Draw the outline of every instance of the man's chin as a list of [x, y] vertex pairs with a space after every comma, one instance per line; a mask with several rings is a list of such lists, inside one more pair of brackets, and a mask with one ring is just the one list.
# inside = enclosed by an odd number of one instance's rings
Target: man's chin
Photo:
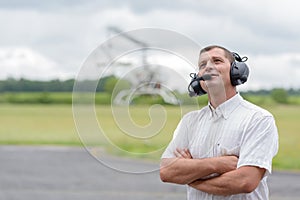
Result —
[[225, 86], [223, 82], [217, 81], [212, 81], [206, 84], [206, 86], [205, 91], [212, 92], [216, 92], [225, 91]]

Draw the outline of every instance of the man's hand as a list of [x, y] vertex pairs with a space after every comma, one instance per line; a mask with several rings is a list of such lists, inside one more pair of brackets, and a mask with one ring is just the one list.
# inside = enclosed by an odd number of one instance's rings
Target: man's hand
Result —
[[192, 159], [192, 155], [190, 154], [189, 150], [185, 148], [185, 149], [176, 148], [175, 152], [174, 150], [174, 155], [178, 158]]
[[218, 158], [218, 164], [217, 173], [219, 174], [223, 174], [230, 171], [235, 170], [237, 167], [238, 157], [234, 156], [222, 156], [220, 157], [216, 157], [217, 160]]

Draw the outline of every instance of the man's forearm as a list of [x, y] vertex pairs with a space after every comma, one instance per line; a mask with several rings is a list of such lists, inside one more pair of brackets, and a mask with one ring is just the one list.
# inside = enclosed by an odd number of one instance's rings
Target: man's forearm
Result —
[[225, 175], [221, 175], [221, 176], [205, 180], [198, 180], [188, 185], [198, 190], [200, 190], [207, 193], [217, 195], [222, 195], [226, 196], [227, 195], [231, 195], [235, 194], [244, 193], [244, 191], [240, 189], [243, 187], [239, 187], [237, 186], [242, 186], [237, 183], [239, 179], [233, 180]]
[[175, 158], [168, 158], [162, 159], [160, 172], [161, 180], [165, 182], [168, 182], [180, 184], [188, 184], [194, 181], [199, 179], [204, 178], [212, 174], [222, 174], [229, 171], [236, 169], [237, 157], [233, 156], [223, 156], [221, 157], [216, 157], [199, 159]]
[[165, 182], [168, 182], [180, 184], [188, 184], [198, 179], [200, 179], [209, 175], [213, 173], [216, 173], [217, 169], [216, 166], [216, 162], [214, 158], [196, 159], [173, 158], [167, 158], [162, 160], [160, 171], [161, 180]]
[[258, 185], [265, 172], [265, 169], [254, 167], [244, 167], [239, 169], [222, 174], [221, 176], [206, 180], [198, 180], [194, 182], [189, 184], [189, 186], [207, 193], [218, 195], [230, 195], [242, 193], [249, 193], [253, 191]]

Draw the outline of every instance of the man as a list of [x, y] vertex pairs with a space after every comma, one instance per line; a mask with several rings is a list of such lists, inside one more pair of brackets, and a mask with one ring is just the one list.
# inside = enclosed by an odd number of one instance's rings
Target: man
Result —
[[232, 70], [232, 64], [235, 60], [233, 54], [225, 48], [220, 46], [210, 46], [201, 50], [198, 63], [199, 67], [199, 71], [198, 76], [209, 75], [211, 76], [210, 80], [200, 81], [201, 87], [208, 94], [209, 104], [200, 110], [191, 112], [185, 115], [177, 126], [172, 140], [163, 154], [161, 162], [160, 175], [163, 182], [167, 182], [187, 185], [187, 197], [189, 200], [204, 199], [246, 199], [265, 200], [269, 198], [268, 189], [266, 179], [271, 172], [272, 164], [272, 159], [276, 154], [278, 150], [278, 135], [273, 116], [265, 110], [246, 101], [237, 93], [236, 84], [232, 85], [232, 76], [230, 70]]

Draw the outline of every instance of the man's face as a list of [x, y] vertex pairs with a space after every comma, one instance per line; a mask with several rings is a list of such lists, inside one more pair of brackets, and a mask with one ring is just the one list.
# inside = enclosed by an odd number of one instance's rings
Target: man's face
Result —
[[231, 65], [228, 59], [228, 58], [225, 57], [225, 53], [223, 49], [218, 48], [214, 48], [210, 50], [201, 54], [200, 55], [198, 64], [199, 70], [198, 76], [204, 76], [202, 75], [207, 74], [211, 75], [211, 80], [205, 81], [205, 83], [201, 81], [201, 85], [204, 90], [208, 91], [208, 88], [212, 89], [228, 87], [232, 87], [230, 80], [230, 67]]

